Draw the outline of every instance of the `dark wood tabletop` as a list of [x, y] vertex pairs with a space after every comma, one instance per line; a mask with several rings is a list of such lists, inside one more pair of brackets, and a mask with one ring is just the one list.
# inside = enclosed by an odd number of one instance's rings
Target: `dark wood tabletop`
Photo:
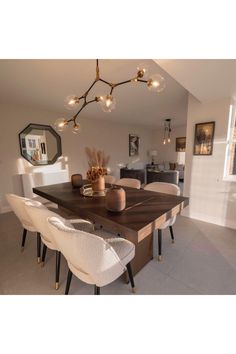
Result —
[[125, 187], [126, 195], [126, 209], [122, 212], [118, 214], [107, 211], [105, 207], [105, 197], [85, 197], [81, 195], [79, 189], [74, 189], [70, 182], [59, 184], [33, 188], [34, 193], [51, 201], [66, 209], [67, 209], [82, 217], [88, 218], [94, 222], [102, 225], [123, 236], [128, 236], [137, 242], [141, 241], [158, 227], [172, 216], [177, 215], [188, 203], [188, 198], [180, 196], [176, 196], [154, 192]]

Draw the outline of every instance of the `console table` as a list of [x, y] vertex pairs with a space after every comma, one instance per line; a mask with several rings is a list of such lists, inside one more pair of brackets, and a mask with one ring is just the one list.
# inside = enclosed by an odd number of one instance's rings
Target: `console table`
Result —
[[141, 184], [144, 184], [145, 182], [145, 170], [143, 169], [135, 169], [121, 168], [120, 171], [120, 178], [132, 178], [140, 180]]

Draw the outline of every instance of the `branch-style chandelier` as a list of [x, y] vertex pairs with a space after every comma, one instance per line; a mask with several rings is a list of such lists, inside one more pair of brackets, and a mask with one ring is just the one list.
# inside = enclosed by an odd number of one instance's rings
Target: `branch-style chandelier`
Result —
[[170, 143], [171, 141], [171, 130], [172, 132], [171, 125], [171, 119], [165, 119], [164, 124], [164, 133], [163, 144], [165, 145], [166, 143]]
[[[122, 85], [130, 83], [137, 82], [146, 83], [149, 90], [153, 91], [158, 93], [164, 90], [165, 86], [165, 79], [161, 75], [157, 74], [151, 75], [146, 81], [144, 78], [147, 74], [147, 67], [144, 65], [139, 65], [137, 68], [137, 72], [136, 76], [130, 79], [121, 82], [115, 83], [110, 82], [103, 79], [100, 77], [99, 62], [97, 58], [96, 63], [96, 75], [94, 80], [90, 86], [84, 94], [79, 97], [75, 95], [71, 95], [67, 97], [66, 102], [66, 107], [69, 109], [75, 109], [78, 105], [78, 111], [73, 117], [69, 119], [63, 118], [59, 118], [55, 121], [54, 125], [58, 132], [62, 132], [68, 127], [69, 123], [73, 123], [73, 131], [76, 135], [80, 130], [80, 125], [77, 121], [77, 119], [82, 110], [88, 105], [95, 102], [100, 104], [101, 107], [104, 112], [110, 112], [114, 109], [116, 104], [116, 100], [113, 95], [115, 88]], [[90, 100], [88, 99], [88, 95], [90, 91], [93, 87], [99, 81], [109, 86], [109, 91], [106, 95], [100, 96], [96, 96]]]

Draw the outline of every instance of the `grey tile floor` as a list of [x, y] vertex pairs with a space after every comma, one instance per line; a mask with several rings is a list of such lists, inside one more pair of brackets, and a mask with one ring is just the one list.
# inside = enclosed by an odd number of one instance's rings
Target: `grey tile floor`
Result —
[[[179, 216], [174, 226], [176, 243], [172, 245], [168, 229], [163, 232], [163, 262], [158, 262], [154, 259], [135, 276], [135, 281], [138, 294], [162, 295], [167, 294], [171, 295], [178, 294], [236, 294], [236, 230], [210, 224]], [[49, 251], [44, 268], [36, 263], [36, 238], [34, 234], [29, 234], [26, 243], [25, 251], [21, 254], [20, 247], [22, 227], [12, 212], [0, 215], [0, 294], [47, 294], [58, 295], [64, 293], [67, 271], [67, 265], [62, 256], [61, 268], [60, 287], [58, 291], [54, 290], [55, 258], [54, 253]], [[113, 283], [101, 289], [101, 294], [108, 294], [127, 295], [131, 294], [129, 286], [119, 279]], [[84, 283], [73, 276], [70, 294], [93, 294], [93, 287]], [[154, 255], [156, 250], [154, 243]]]

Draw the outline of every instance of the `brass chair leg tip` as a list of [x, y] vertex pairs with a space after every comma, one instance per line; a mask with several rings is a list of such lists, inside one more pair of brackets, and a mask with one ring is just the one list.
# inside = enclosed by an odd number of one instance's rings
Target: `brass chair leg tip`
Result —
[[159, 262], [162, 261], [162, 256], [160, 255], [158, 255], [157, 259]]
[[58, 290], [59, 288], [59, 282], [56, 282], [55, 285], [55, 289]]
[[172, 243], [175, 243], [175, 240], [172, 240]]
[[44, 267], [44, 262], [41, 262], [41, 267]]
[[41, 263], [41, 258], [39, 257], [38, 256], [37, 261], [38, 264]]
[[24, 250], [24, 247], [21, 247], [21, 252], [25, 251]]
[[131, 290], [132, 293], [136, 293], [136, 288], [134, 286]]

